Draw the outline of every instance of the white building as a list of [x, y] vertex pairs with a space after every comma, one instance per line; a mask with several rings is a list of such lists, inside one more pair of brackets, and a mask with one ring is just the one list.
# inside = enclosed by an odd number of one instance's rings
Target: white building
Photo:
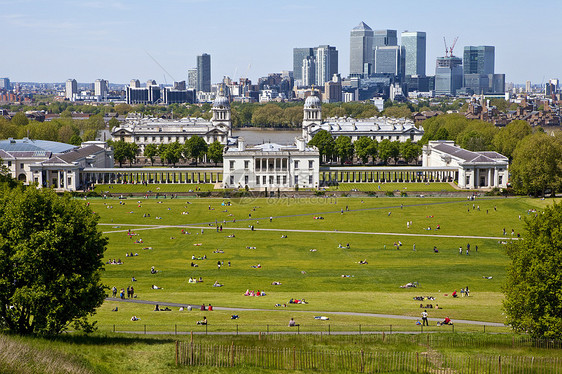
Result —
[[78, 93], [77, 81], [74, 79], [69, 79], [66, 81], [65, 98], [73, 102], [75, 97]]
[[301, 188], [317, 188], [319, 184], [319, 151], [314, 147], [307, 147], [302, 138], [296, 138], [296, 145], [281, 145], [273, 143], [268, 143], [246, 147], [244, 140], [239, 138], [237, 148], [231, 147], [226, 148], [223, 157], [223, 188], [243, 188], [247, 186], [251, 189], [292, 189], [297, 186]]
[[480, 188], [503, 188], [507, 187], [509, 173], [508, 172], [508, 158], [496, 152], [488, 151], [474, 152], [463, 149], [455, 145], [453, 141], [443, 141], [431, 141], [423, 147], [423, 167], [458, 167], [458, 175], [455, 179], [458, 181], [458, 187], [471, 189]]
[[177, 142], [183, 144], [190, 138], [196, 135], [202, 138], [209, 144], [218, 141], [223, 144], [228, 144], [228, 140], [232, 135], [232, 128], [231, 111], [229, 99], [225, 96], [219, 94], [213, 103], [211, 120], [207, 120], [202, 118], [194, 118], [188, 117], [177, 120], [173, 120], [154, 118], [147, 118], [140, 116], [132, 116], [127, 118], [126, 122], [112, 129], [111, 133], [115, 140], [121, 140], [127, 142], [134, 142], [139, 146], [139, 150], [143, 153], [144, 147], [148, 144], [167, 144]]
[[75, 191], [84, 187], [81, 178], [81, 172], [85, 169], [95, 167], [112, 168], [114, 163], [113, 150], [103, 142], [85, 142], [80, 147], [63, 143], [39, 140], [26, 139], [10, 139], [0, 141], [0, 156], [12, 177], [26, 184], [36, 184], [41, 187], [50, 187], [60, 190]]
[[307, 143], [313, 138], [315, 134], [322, 130], [328, 131], [335, 138], [339, 136], [349, 136], [353, 142], [362, 137], [367, 137], [380, 141], [384, 139], [395, 141], [405, 142], [409, 139], [414, 142], [418, 141], [422, 138], [424, 131], [416, 127], [412, 120], [402, 118], [374, 117], [366, 119], [340, 118], [339, 117], [322, 120], [321, 107], [321, 102], [314, 92], [305, 100], [302, 128], [302, 136]]

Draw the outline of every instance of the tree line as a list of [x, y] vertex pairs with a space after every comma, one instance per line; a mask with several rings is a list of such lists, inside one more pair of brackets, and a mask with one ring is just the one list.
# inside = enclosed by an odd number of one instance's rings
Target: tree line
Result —
[[400, 159], [404, 159], [407, 164], [417, 159], [421, 154], [421, 146], [409, 139], [405, 142], [396, 141], [392, 141], [385, 139], [379, 142], [375, 139], [367, 137], [360, 137], [354, 143], [349, 136], [339, 136], [335, 139], [327, 130], [319, 130], [308, 144], [318, 148], [322, 162], [331, 162], [335, 159], [339, 159], [340, 163], [353, 162], [353, 156], [360, 160], [363, 164], [374, 163], [379, 160], [386, 166], [391, 159], [396, 165]]
[[[105, 129], [106, 125], [102, 114], [94, 115], [87, 119], [81, 120], [72, 119], [70, 113], [66, 114], [60, 118], [45, 122], [40, 122], [28, 119], [23, 112], [18, 112], [10, 120], [0, 117], [0, 139], [14, 138], [19, 139], [26, 137], [33, 139], [55, 141], [75, 145], [79, 145], [84, 141], [90, 141], [95, 140], [99, 131]], [[119, 123], [114, 117], [109, 123], [114, 125]]]
[[[161, 160], [162, 164], [166, 163], [175, 166], [177, 162], [192, 160], [196, 164], [206, 158], [212, 161], [216, 165], [223, 160], [223, 153], [224, 145], [217, 141], [208, 145], [203, 138], [194, 135], [183, 144], [176, 142], [164, 144], [147, 144], [144, 148], [142, 156], [150, 160], [153, 166], [157, 157]], [[121, 168], [124, 162], [129, 161], [130, 165], [134, 162], [139, 155], [139, 147], [136, 143], [132, 143], [121, 141], [111, 141], [110, 144], [113, 148], [115, 161], [118, 162]]]

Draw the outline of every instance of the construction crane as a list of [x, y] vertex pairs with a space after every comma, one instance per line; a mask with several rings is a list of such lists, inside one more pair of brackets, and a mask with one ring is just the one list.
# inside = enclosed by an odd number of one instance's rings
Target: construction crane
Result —
[[451, 47], [450, 48], [450, 57], [453, 57], [453, 51], [455, 46], [457, 42], [459, 37], [457, 36], [456, 36]]
[[445, 57], [453, 57], [453, 51], [459, 37], [455, 37], [455, 38], [451, 47], [448, 47], [445, 36], [443, 37], [445, 48]]

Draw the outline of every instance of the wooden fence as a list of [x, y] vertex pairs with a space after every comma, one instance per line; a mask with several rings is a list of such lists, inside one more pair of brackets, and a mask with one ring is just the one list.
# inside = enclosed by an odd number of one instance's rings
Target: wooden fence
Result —
[[442, 373], [489, 373], [493, 374], [546, 373], [562, 374], [562, 358], [553, 358], [470, 355], [445, 355], [434, 351], [424, 352], [366, 352], [362, 350], [354, 351], [303, 350], [294, 348], [270, 348], [251, 346], [195, 344], [190, 342], [176, 342], [176, 365], [227, 367], [249, 367], [278, 370], [314, 370], [324, 372], [359, 372], [366, 373], [389, 372]]

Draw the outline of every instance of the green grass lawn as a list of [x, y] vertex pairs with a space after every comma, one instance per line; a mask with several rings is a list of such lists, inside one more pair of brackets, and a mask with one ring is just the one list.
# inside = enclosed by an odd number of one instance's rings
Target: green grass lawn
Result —
[[[257, 308], [263, 311], [239, 311], [238, 328], [255, 331], [253, 325], [285, 325], [290, 317], [304, 311], [376, 313], [420, 317], [420, 304], [438, 304], [443, 309], [431, 310], [430, 317], [503, 322], [501, 285], [504, 280], [507, 261], [502, 244], [524, 232], [524, 219], [531, 216], [530, 210], [542, 208], [548, 201], [523, 198], [483, 198], [472, 201], [460, 198], [346, 198], [312, 197], [308, 198], [232, 199], [92, 199], [89, 206], [101, 216], [100, 228], [110, 240], [105, 259], [122, 259], [123, 265], [106, 265], [103, 280], [107, 286], [121, 288], [133, 285], [138, 299], [173, 303], [210, 304], [221, 307]], [[200, 313], [152, 312], [153, 306], [106, 302], [95, 318], [102, 329], [108, 331], [115, 324], [135, 329], [142, 324], [129, 321], [136, 314], [150, 330], [165, 325], [170, 330], [177, 320], [186, 326], [194, 325]], [[412, 321], [379, 319], [374, 317], [332, 315], [330, 321], [340, 329], [355, 329], [359, 325], [395, 325], [405, 329], [415, 326]], [[212, 324], [223, 330], [233, 329], [229, 311], [214, 311]], [[471, 297], [452, 299], [451, 293], [467, 286], [471, 289]], [[306, 299], [308, 304], [277, 308], [273, 305], [287, 303], [291, 298]], [[266, 297], [244, 297], [245, 290], [266, 290]], [[314, 328], [316, 322], [309, 313], [298, 315]], [[413, 296], [432, 296], [436, 300], [422, 302], [413, 300]], [[409, 282], [419, 282], [419, 288], [399, 288]], [[188, 277], [203, 278], [203, 283], [189, 284]], [[464, 254], [468, 243], [472, 246], [470, 255]], [[149, 274], [152, 266], [160, 271], [156, 274]], [[216, 280], [224, 287], [212, 287]], [[119, 312], [110, 312], [114, 306], [119, 306]], [[163, 289], [153, 291], [153, 283]], [[215, 222], [224, 229], [217, 232]], [[195, 258], [206, 256], [206, 260], [191, 260]], [[126, 257], [131, 251], [139, 256]], [[219, 270], [216, 261], [224, 262]], [[403, 243], [398, 250], [393, 244]], [[369, 264], [358, 264], [365, 259]], [[283, 284], [274, 286], [274, 280]]]

